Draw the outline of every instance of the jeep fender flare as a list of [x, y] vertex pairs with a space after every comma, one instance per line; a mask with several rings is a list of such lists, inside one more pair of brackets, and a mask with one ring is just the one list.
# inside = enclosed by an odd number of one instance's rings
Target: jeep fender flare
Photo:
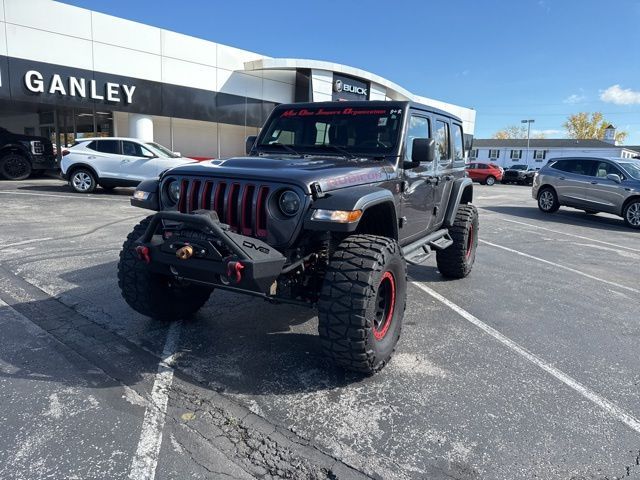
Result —
[[455, 180], [452, 189], [444, 219], [444, 224], [447, 228], [453, 226], [458, 208], [460, 204], [464, 204], [471, 203], [473, 199], [473, 182], [470, 178], [466, 177]]
[[[361, 219], [366, 215], [367, 210], [379, 205], [388, 205], [392, 217], [388, 219], [393, 224], [394, 239], [398, 234], [398, 225], [396, 203], [395, 199], [391, 191], [377, 186], [365, 185], [326, 192], [324, 196], [315, 200], [305, 217], [304, 224], [304, 229], [339, 232], [356, 232]], [[315, 209], [348, 211], [361, 210], [365, 213], [358, 221], [350, 223], [339, 223], [328, 221], [319, 221], [310, 219]]]

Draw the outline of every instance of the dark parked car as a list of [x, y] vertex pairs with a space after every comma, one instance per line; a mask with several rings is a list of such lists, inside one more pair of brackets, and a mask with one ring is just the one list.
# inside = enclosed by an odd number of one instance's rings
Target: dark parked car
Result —
[[159, 180], [144, 180], [135, 191], [131, 204], [157, 212], [137, 224], [123, 245], [118, 268], [119, 285], [124, 298], [131, 307], [143, 315], [170, 320], [187, 317], [200, 310], [214, 289], [227, 289], [242, 294], [256, 296], [273, 303], [291, 303], [318, 309], [320, 341], [325, 354], [341, 367], [368, 374], [378, 371], [390, 360], [400, 335], [407, 294], [407, 263], [422, 264], [434, 251], [438, 268], [444, 277], [463, 278], [470, 273], [475, 260], [479, 222], [476, 207], [472, 205], [473, 183], [464, 173], [464, 148], [462, 122], [446, 112], [415, 103], [390, 101], [363, 101], [281, 105], [275, 108], [258, 137], [247, 138], [247, 156], [179, 166], [164, 173]]
[[509, 167], [505, 170], [503, 175], [502, 182], [504, 184], [512, 183], [516, 183], [520, 185], [530, 185], [533, 183], [533, 179], [538, 169], [528, 166], [524, 164], [517, 164]]
[[34, 172], [39, 171], [52, 170], [57, 168], [57, 163], [52, 144], [50, 140], [44, 137], [16, 134], [0, 127], [0, 178], [11, 180], [23, 180], [27, 178]]
[[640, 161], [634, 159], [614, 158], [565, 158], [551, 161], [541, 169], [534, 181], [532, 195], [537, 200], [540, 210], [546, 213], [552, 213], [558, 210], [561, 205], [584, 210], [587, 214], [606, 212], [621, 216], [629, 227], [640, 230]]

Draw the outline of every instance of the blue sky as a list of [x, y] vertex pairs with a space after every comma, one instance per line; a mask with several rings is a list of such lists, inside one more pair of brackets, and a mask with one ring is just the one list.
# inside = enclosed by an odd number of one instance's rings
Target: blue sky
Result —
[[329, 60], [365, 69], [385, 77], [418, 94], [474, 108], [477, 112], [476, 137], [483, 138], [508, 125], [517, 124], [524, 118], [535, 118], [534, 130], [546, 132], [548, 137], [563, 137], [562, 124], [570, 113], [600, 111], [620, 129], [630, 133], [625, 144], [640, 144], [640, 0], [618, 0], [614, 2], [567, 0], [470, 0], [444, 1], [423, 0], [369, 1], [240, 0], [226, 1], [184, 0], [64, 0], [68, 3], [272, 56]]

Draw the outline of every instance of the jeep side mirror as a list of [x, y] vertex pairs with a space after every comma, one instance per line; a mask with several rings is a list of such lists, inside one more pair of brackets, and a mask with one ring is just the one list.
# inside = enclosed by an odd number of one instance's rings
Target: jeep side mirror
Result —
[[435, 158], [435, 140], [431, 138], [414, 138], [412, 146], [412, 156], [411, 160], [416, 163], [429, 162], [433, 162]]
[[257, 138], [257, 136], [253, 135], [252, 136], [248, 136], [246, 139], [245, 146], [245, 151], [247, 155], [249, 155]]
[[621, 183], [622, 181], [622, 180], [618, 174], [607, 174], [606, 178], [617, 183]]

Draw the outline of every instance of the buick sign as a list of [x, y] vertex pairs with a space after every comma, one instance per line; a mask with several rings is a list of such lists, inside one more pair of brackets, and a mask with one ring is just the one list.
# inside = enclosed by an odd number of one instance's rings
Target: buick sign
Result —
[[369, 93], [369, 83], [358, 79], [334, 73], [332, 87], [332, 100], [367, 100]]
[[136, 85], [128, 85], [110, 82], [100, 85], [93, 79], [89, 80], [72, 76], [65, 78], [58, 74], [53, 74], [50, 79], [45, 79], [41, 73], [35, 70], [28, 70], [24, 76], [24, 82], [26, 89], [33, 93], [46, 93], [72, 97], [89, 98], [96, 100], [105, 100], [111, 103], [118, 103], [131, 104], [133, 100], [133, 96], [136, 89]]

